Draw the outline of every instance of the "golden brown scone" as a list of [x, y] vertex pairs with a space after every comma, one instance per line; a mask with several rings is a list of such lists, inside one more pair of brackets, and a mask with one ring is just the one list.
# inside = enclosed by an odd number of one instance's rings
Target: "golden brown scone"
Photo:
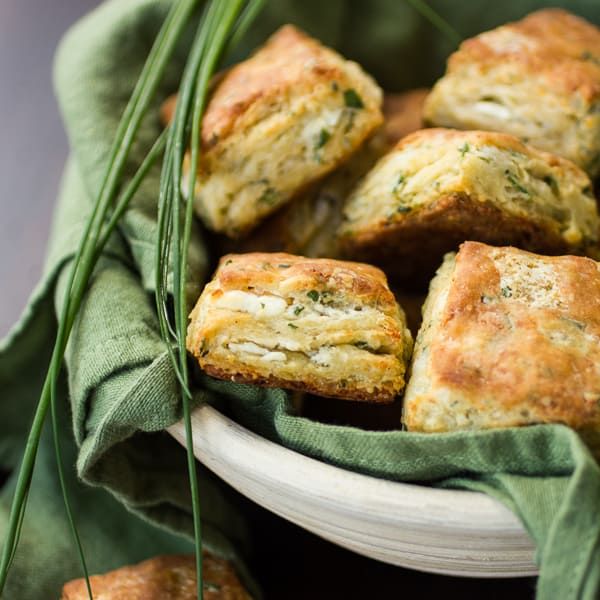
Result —
[[588, 258], [570, 256], [546, 257], [507, 247], [494, 247], [467, 241], [456, 255], [448, 255], [433, 281], [424, 309], [423, 323], [416, 340], [411, 376], [405, 393], [403, 418], [408, 430], [430, 432], [516, 426], [540, 423], [564, 423], [579, 431], [592, 444], [600, 437], [600, 264]]
[[[90, 577], [91, 587], [95, 600], [196, 600], [196, 576], [194, 556], [182, 555], [166, 555], [156, 557], [131, 566], [126, 566], [104, 574]], [[233, 568], [229, 562], [204, 552], [203, 557], [203, 590], [205, 600], [251, 600], [251, 596], [243, 588]], [[88, 596], [85, 579], [81, 578], [67, 583], [63, 588], [61, 600], [87, 600]]]
[[518, 22], [508, 24], [465, 41], [449, 60], [446, 74], [434, 87], [425, 105], [425, 120], [432, 125], [465, 129], [489, 129], [513, 134], [532, 145], [568, 158], [577, 164], [593, 177], [600, 174], [600, 29], [586, 21], [561, 9], [546, 9], [535, 12]]
[[446, 251], [455, 250], [462, 241], [475, 240], [498, 245], [506, 244], [551, 254], [593, 252], [597, 244], [600, 223], [589, 177], [571, 162], [525, 145], [513, 136], [492, 132], [426, 129], [406, 137], [389, 153], [383, 157], [349, 197], [344, 210], [345, 220], [340, 229], [342, 246], [349, 257], [382, 265], [389, 274], [407, 278], [431, 275]]
[[352, 157], [328, 176], [272, 215], [246, 238], [229, 250], [239, 252], [274, 252], [279, 251], [311, 257], [337, 258], [340, 253], [337, 232], [342, 220], [342, 208], [348, 194], [362, 176], [372, 168], [376, 161], [402, 137], [422, 126], [422, 106], [427, 93], [426, 89], [418, 89], [399, 94], [385, 94], [383, 108], [384, 124]]
[[253, 56], [228, 70], [216, 84], [203, 119], [201, 135], [203, 150], [200, 160], [194, 205], [207, 227], [237, 238], [255, 227], [260, 221], [347, 159], [373, 132], [382, 122], [382, 92], [374, 81], [356, 63], [349, 61], [292, 26], [288, 25], [278, 30]]
[[258, 385], [283, 387], [333, 397], [374, 402], [390, 402], [403, 389], [405, 367], [413, 341], [404, 321], [404, 316], [388, 287], [385, 275], [378, 269], [369, 265], [326, 259], [312, 259], [281, 253], [251, 253], [223, 257], [213, 280], [205, 288], [190, 316], [191, 321], [188, 329], [187, 348], [195, 356], [206, 373], [219, 378]]

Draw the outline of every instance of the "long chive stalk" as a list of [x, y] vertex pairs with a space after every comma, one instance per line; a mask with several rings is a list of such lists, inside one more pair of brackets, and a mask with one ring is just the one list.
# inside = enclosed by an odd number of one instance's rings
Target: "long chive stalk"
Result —
[[462, 35], [424, 0], [406, 0], [409, 4], [436, 28], [454, 44], [457, 45], [462, 41]]
[[[104, 229], [107, 214], [114, 202], [121, 176], [138, 129], [175, 47], [193, 11], [199, 0], [181, 0], [173, 6], [158, 35], [129, 102], [121, 119], [109, 159], [106, 173], [72, 266], [49, 368], [29, 433], [11, 507], [7, 532], [0, 561], [0, 595], [3, 592], [8, 574], [18, 543], [42, 429], [49, 405], [55, 395], [56, 385], [69, 336], [91, 274], [102, 249], [101, 242], [106, 243], [112, 230]], [[92, 597], [83, 553], [79, 548], [89, 596]], [[64, 498], [69, 513], [68, 498]], [[71, 521], [77, 539], [75, 523]]]
[[[188, 309], [186, 299], [187, 257], [192, 225], [192, 209], [200, 147], [201, 120], [206, 104], [210, 80], [225, 49], [247, 28], [262, 2], [250, 1], [243, 12], [244, 0], [212, 1], [207, 7], [192, 47], [189, 61], [184, 74], [165, 155], [161, 185], [157, 252], [156, 287], [157, 310], [161, 324], [161, 331], [169, 349], [169, 354], [181, 385], [181, 397], [186, 436], [186, 444], [196, 550], [197, 595], [200, 600], [203, 595], [200, 504], [192, 435], [189, 383], [185, 342]], [[184, 156], [187, 146], [191, 146], [185, 210], [182, 223], [180, 208], [182, 199]], [[174, 327], [170, 327], [167, 294], [169, 265], [173, 271]]]

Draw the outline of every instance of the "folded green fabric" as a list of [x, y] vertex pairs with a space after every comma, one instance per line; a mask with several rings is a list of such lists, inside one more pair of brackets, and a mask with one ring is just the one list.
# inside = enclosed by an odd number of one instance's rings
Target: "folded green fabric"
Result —
[[[76, 463], [77, 475], [90, 487], [79, 485], [71, 475], [75, 504], [92, 571], [101, 571], [159, 553], [190, 550], [189, 541], [168, 532], [189, 534], [192, 526], [184, 451], [162, 430], [181, 417], [175, 383], [159, 335], [153, 304], [155, 214], [158, 174], [156, 168], [139, 191], [93, 278], [67, 352], [68, 377], [61, 391], [66, 463]], [[600, 594], [600, 469], [574, 432], [559, 426], [436, 435], [368, 431], [321, 424], [293, 415], [285, 391], [259, 389], [201, 377], [195, 400], [216, 403], [241, 423], [287, 447], [345, 468], [391, 479], [478, 490], [493, 495], [517, 513], [537, 543], [540, 571], [538, 598], [597, 598]], [[0, 466], [12, 470], [18, 462], [55, 330], [52, 301], [60, 305], [68, 266], [100, 181], [116, 125], [171, 0], [111, 0], [76, 25], [62, 42], [56, 65], [56, 88], [72, 149], [61, 190], [44, 278], [18, 326], [0, 348]], [[452, 45], [420, 17], [408, 2], [343, 0], [271, 0], [234, 59], [242, 56], [279, 25], [291, 21], [365, 65], [388, 90], [428, 84], [440, 73]], [[22, 599], [57, 596], [61, 581], [80, 574], [60, 502], [49, 438], [44, 436], [22, 543], [5, 597]], [[239, 557], [248, 551], [246, 524], [221, 483], [200, 468], [206, 546], [224, 555]], [[532, 0], [512, 0], [488, 6], [484, 0], [452, 4], [439, 0], [431, 2], [465, 37], [548, 4]], [[134, 150], [128, 172], [132, 171], [160, 129], [156, 112], [161, 101], [176, 89], [188, 45], [181, 43]], [[195, 299], [206, 278], [210, 255], [197, 225], [190, 250], [189, 295]], [[592, 1], [576, 0], [562, 5], [592, 20], [596, 17]], [[0, 497], [0, 535], [5, 524], [12, 479]]]

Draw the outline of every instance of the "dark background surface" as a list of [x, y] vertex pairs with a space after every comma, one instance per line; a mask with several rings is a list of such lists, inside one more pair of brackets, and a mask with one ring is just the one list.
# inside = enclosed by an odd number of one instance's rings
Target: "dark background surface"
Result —
[[[0, 114], [3, 118], [0, 147], [0, 338], [16, 320], [41, 273], [52, 211], [68, 147], [52, 91], [51, 74], [53, 54], [61, 35], [72, 22], [99, 3], [95, 0], [0, 0]], [[261, 540], [253, 566], [267, 593], [267, 599], [277, 599], [394, 598], [416, 594], [421, 598], [449, 597], [498, 599], [509, 598], [516, 600], [534, 597], [534, 580], [477, 580], [442, 577], [409, 571], [372, 561], [336, 547], [279, 519], [275, 528], [270, 527], [272, 537]], [[255, 525], [260, 529], [265, 520], [274, 518], [265, 511], [256, 507]]]

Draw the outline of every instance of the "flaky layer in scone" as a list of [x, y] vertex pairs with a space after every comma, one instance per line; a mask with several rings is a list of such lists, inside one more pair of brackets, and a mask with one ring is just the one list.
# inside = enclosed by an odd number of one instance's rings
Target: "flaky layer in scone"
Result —
[[[164, 555], [147, 560], [135, 565], [123, 567], [107, 573], [90, 577], [91, 586], [94, 597], [98, 600], [196, 600], [196, 576], [194, 556], [182, 555]], [[203, 595], [206, 600], [251, 600], [251, 596], [243, 588], [231, 564], [204, 551], [203, 558]], [[63, 588], [61, 600], [88, 600], [88, 595], [85, 579], [81, 578], [67, 583]]]
[[429, 432], [516, 426], [540, 423], [564, 423], [579, 431], [591, 445], [597, 445], [600, 433], [600, 264], [588, 258], [568, 256], [546, 257], [507, 247], [494, 247], [467, 241], [456, 255], [448, 255], [431, 284], [413, 357], [411, 375], [405, 394], [403, 420], [409, 430]]
[[379, 158], [384, 154], [402, 137], [422, 127], [422, 108], [427, 90], [418, 89], [399, 94], [385, 94], [384, 99], [384, 124], [353, 156], [324, 179], [290, 202], [269, 218], [238, 244], [235, 252], [270, 252], [279, 251], [311, 257], [338, 258], [340, 253], [337, 232], [342, 220], [342, 209], [347, 196], [362, 176], [371, 169]]
[[312, 259], [281, 253], [253, 253], [223, 256], [214, 278], [205, 288], [190, 316], [187, 346], [205, 372], [215, 377], [259, 385], [274, 386], [311, 392], [317, 395], [375, 402], [391, 402], [403, 388], [405, 367], [412, 345], [412, 338], [405, 324], [403, 313], [389, 290], [385, 276], [380, 270], [368, 265], [327, 259]]
[[468, 129], [487, 129], [510, 133], [535, 146], [571, 159], [593, 177], [600, 173], [600, 29], [580, 18], [559, 9], [546, 9], [531, 14], [519, 22], [508, 24], [465, 41], [449, 60], [446, 74], [435, 86], [426, 103], [425, 120], [432, 125]]
[[349, 257], [382, 265], [391, 274], [406, 276], [428, 275], [438, 266], [445, 252], [456, 249], [463, 240], [474, 240], [499, 245], [507, 244], [549, 254], [572, 253], [591, 253], [596, 251], [600, 222], [590, 180], [584, 172], [571, 162], [525, 145], [513, 136], [492, 132], [426, 129], [407, 136], [372, 169], [347, 200], [340, 232], [342, 246]]
[[198, 177], [194, 205], [207, 227], [235, 238], [253, 228], [268, 215], [348, 158], [382, 122], [382, 93], [374, 81], [355, 63], [345, 59], [289, 24], [277, 31], [252, 57], [228, 70], [216, 84], [203, 119], [201, 135], [203, 150], [197, 170]]

